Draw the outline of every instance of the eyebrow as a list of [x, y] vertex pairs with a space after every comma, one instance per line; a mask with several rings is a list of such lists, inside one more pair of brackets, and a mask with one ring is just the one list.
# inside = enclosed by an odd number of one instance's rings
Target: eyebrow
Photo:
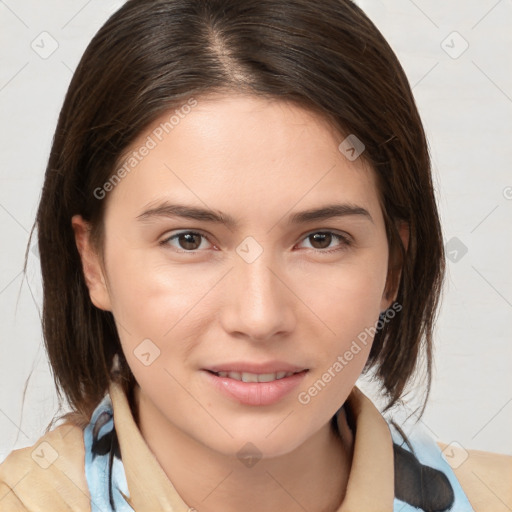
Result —
[[[174, 204], [164, 201], [144, 211], [137, 216], [137, 220], [144, 221], [149, 221], [155, 218], [182, 218], [218, 224], [223, 224], [231, 229], [235, 227], [239, 224], [231, 215], [209, 209], [174, 203]], [[338, 217], [353, 216], [359, 216], [365, 218], [373, 223], [373, 219], [367, 209], [350, 203], [335, 203], [294, 213], [288, 218], [287, 225], [297, 225], [315, 221], [325, 220]]]

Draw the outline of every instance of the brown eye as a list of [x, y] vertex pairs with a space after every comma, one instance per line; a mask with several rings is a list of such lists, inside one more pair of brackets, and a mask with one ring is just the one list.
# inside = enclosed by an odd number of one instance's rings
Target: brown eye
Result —
[[[163, 245], [168, 245], [177, 250], [177, 252], [189, 252], [198, 250], [200, 248], [202, 240], [206, 240], [205, 236], [199, 233], [189, 231], [185, 232], [178, 233], [169, 237], [160, 243]], [[178, 243], [172, 243], [170, 243], [175, 241]], [[184, 249], [181, 251], [178, 249]]]
[[[310, 248], [320, 253], [330, 253], [342, 250], [350, 246], [351, 242], [349, 236], [345, 236], [332, 232], [327, 231], [325, 232], [315, 232], [308, 235], [302, 240], [310, 242]], [[336, 244], [332, 245], [334, 241]]]
[[328, 248], [333, 238], [331, 233], [316, 233], [308, 236], [311, 241], [313, 248], [318, 249], [323, 249]]
[[178, 239], [180, 247], [187, 250], [196, 250], [200, 246], [201, 240], [201, 235], [193, 233], [185, 233], [178, 235]]

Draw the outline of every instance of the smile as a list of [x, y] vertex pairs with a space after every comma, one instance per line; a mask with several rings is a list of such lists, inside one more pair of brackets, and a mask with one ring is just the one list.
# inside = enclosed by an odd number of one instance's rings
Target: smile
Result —
[[228, 372], [207, 370], [200, 373], [205, 377], [207, 383], [224, 396], [245, 405], [258, 406], [270, 405], [279, 402], [287, 396], [302, 383], [304, 378], [309, 370], [304, 370], [293, 372], [284, 370], [271, 373], [255, 373], [230, 371]]
[[259, 374], [246, 372], [211, 372], [220, 377], [225, 377], [239, 381], [246, 382], [269, 382], [282, 379], [293, 375], [300, 372], [288, 372], [282, 371], [280, 372]]

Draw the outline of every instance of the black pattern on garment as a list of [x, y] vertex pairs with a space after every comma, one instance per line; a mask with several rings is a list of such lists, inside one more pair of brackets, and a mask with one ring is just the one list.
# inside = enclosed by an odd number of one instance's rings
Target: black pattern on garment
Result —
[[396, 428], [411, 451], [407, 450], [396, 443], [393, 443], [394, 459], [395, 491], [395, 497], [425, 512], [446, 512], [452, 508], [455, 498], [453, 489], [447, 477], [443, 472], [421, 463], [416, 456], [413, 449], [404, 432], [392, 419], [390, 423]]
[[[455, 498], [453, 489], [446, 475], [441, 471], [421, 463], [416, 456], [412, 446], [404, 432], [394, 421], [390, 419], [389, 423], [393, 425], [400, 434], [405, 443], [411, 451], [407, 450], [393, 441], [394, 465], [394, 489], [395, 497], [408, 504], [424, 512], [448, 512], [454, 506]], [[350, 408], [344, 406], [348, 425], [354, 434], [357, 428], [355, 418]], [[340, 438], [337, 422], [336, 414], [331, 420], [331, 426]]]
[[99, 437], [99, 433], [103, 426], [112, 420], [112, 415], [104, 411], [98, 418], [93, 428], [92, 455], [93, 460], [98, 455], [102, 456], [108, 453], [109, 455], [108, 473], [109, 485], [109, 499], [112, 510], [116, 511], [116, 509], [113, 497], [112, 478], [113, 458], [116, 457], [121, 461], [121, 454], [117, 434], [115, 428], [112, 428], [111, 430]]

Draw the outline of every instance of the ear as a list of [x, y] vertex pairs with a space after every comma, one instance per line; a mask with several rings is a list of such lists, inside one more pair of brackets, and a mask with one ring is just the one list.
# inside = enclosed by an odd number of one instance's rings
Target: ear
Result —
[[89, 295], [92, 303], [98, 308], [107, 311], [111, 311], [111, 302], [107, 287], [103, 270], [100, 259], [92, 244], [90, 236], [91, 229], [90, 224], [79, 215], [74, 215], [71, 220], [72, 227], [75, 235], [75, 240], [82, 264], [82, 267], [86, 283], [89, 290]]
[[[390, 307], [392, 303], [396, 300], [402, 271], [403, 264], [401, 252], [399, 247], [396, 247], [390, 251], [388, 269], [388, 274], [386, 284], [381, 303], [381, 311], [383, 311]], [[410, 229], [408, 224], [404, 221], [398, 221], [396, 225], [397, 230], [405, 250], [407, 252], [409, 244]]]

